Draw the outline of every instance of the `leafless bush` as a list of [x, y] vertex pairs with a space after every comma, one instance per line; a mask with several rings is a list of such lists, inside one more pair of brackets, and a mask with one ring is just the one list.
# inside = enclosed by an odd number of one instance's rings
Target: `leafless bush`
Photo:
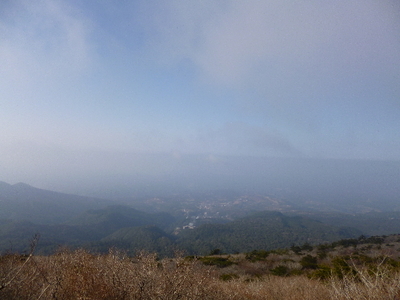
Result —
[[0, 299], [134, 299], [213, 299], [214, 291], [211, 270], [194, 260], [190, 261], [180, 257], [158, 261], [155, 255], [151, 254], [141, 253], [132, 260], [123, 254], [114, 251], [106, 255], [94, 255], [82, 250], [63, 251], [49, 257], [35, 257], [35, 263], [18, 262], [18, 256], [1, 257], [0, 274], [6, 274], [24, 264], [23, 268], [13, 278], [13, 282], [0, 290]]
[[395, 272], [388, 266], [384, 264], [386, 257], [383, 257], [380, 263], [376, 267], [370, 268], [357, 266], [352, 262], [352, 266], [356, 272], [346, 274], [340, 279], [336, 277], [331, 278], [329, 282], [332, 299], [372, 299], [376, 300], [393, 299], [400, 299], [400, 272]]

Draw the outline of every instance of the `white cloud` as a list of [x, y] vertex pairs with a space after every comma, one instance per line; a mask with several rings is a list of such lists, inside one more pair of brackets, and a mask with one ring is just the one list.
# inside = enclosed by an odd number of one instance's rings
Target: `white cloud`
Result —
[[338, 1], [332, 2], [310, 1], [306, 2], [292, 1], [251, 1], [224, 1], [217, 5], [212, 1], [191, 2], [175, 1], [155, 5], [146, 3], [145, 15], [142, 24], [150, 37], [147, 50], [159, 57], [163, 61], [171, 64], [180, 60], [189, 60], [196, 66], [206, 82], [217, 85], [224, 85], [231, 88], [257, 89], [263, 92], [270, 81], [272, 87], [279, 85], [282, 91], [288, 87], [283, 82], [303, 80], [307, 77], [320, 83], [323, 77], [328, 81], [333, 77], [353, 77], [367, 72], [382, 71], [395, 73], [400, 65], [399, 44], [400, 25], [394, 1], [383, 2], [369, 1], [358, 2]]
[[389, 58], [395, 56], [397, 66], [400, 62], [399, 55], [393, 55], [399, 44], [399, 35], [395, 30], [400, 28], [391, 11], [386, 7], [370, 1], [360, 3], [336, 2], [330, 5], [319, 2], [267, 1], [248, 1], [244, 2], [235, 2], [230, 11], [224, 15], [215, 18], [214, 22], [208, 23], [205, 32], [204, 50], [196, 54], [194, 59], [212, 81], [235, 86], [252, 81], [261, 75], [267, 79], [271, 76], [286, 76], [290, 78], [293, 73], [312, 72], [314, 76], [327, 75], [333, 72], [338, 75], [342, 72], [362, 72], [376, 66], [375, 60], [384, 67], [394, 67]]
[[277, 130], [258, 126], [251, 125], [241, 122], [231, 122], [219, 128], [204, 130], [193, 137], [186, 140], [186, 144], [188, 152], [201, 153], [228, 154], [231, 155], [249, 155], [264, 156], [268, 155], [275, 156], [302, 156], [302, 154], [282, 133]]
[[90, 24], [72, 8], [63, 2], [55, 0], [34, 1], [36, 2], [17, 1], [4, 5], [3, 19], [0, 23], [1, 40], [0, 47], [0, 74], [2, 88], [6, 88], [10, 85], [15, 89], [19, 90], [54, 79], [54, 77], [61, 78], [66, 75], [70, 76], [85, 69], [90, 63], [92, 53], [89, 38]]

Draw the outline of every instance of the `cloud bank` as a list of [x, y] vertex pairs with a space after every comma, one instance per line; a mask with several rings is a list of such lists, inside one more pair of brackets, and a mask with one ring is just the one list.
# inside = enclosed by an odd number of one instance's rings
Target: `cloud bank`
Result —
[[[179, 0], [158, 3], [149, 1], [119, 2], [41, 0], [34, 3], [19, 0], [0, 3], [0, 145], [0, 164], [4, 169], [4, 176], [23, 182], [40, 174], [44, 178], [61, 176], [62, 169], [67, 170], [70, 178], [75, 173], [90, 175], [111, 172], [113, 164], [118, 175], [130, 173], [124, 166], [136, 166], [137, 162], [125, 165], [125, 155], [172, 155], [175, 162], [187, 155], [199, 155], [203, 163], [215, 161], [224, 156], [247, 157], [320, 158], [380, 160], [400, 160], [400, 44], [400, 4], [396, 1], [337, 1], [330, 3], [318, 1], [206, 1], [191, 2]], [[156, 165], [147, 160], [140, 168], [131, 167], [133, 173], [146, 173], [146, 164], [153, 173], [174, 164], [160, 158]], [[188, 168], [187, 164], [173, 169], [185, 173]], [[105, 158], [113, 163], [102, 169]]]

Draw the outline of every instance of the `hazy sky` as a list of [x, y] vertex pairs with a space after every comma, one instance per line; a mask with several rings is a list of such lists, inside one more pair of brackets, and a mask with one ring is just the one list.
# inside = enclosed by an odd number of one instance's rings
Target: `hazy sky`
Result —
[[17, 181], [44, 182], [61, 174], [85, 176], [106, 172], [121, 176], [126, 173], [167, 168], [153, 161], [149, 164], [140, 163], [140, 155], [148, 153], [170, 155], [171, 160], [180, 160], [185, 154], [201, 154], [208, 163], [217, 160], [219, 156], [253, 156], [400, 160], [400, 2], [396, 0], [334, 1], [214, 1], [164, 1], [40, 0], [36, 1], [2, 0], [0, 4], [0, 169], [0, 179], [9, 182]]

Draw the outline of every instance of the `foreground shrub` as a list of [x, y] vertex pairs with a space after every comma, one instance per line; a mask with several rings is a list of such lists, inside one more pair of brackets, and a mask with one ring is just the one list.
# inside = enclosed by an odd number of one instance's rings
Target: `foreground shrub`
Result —
[[203, 264], [211, 266], [216, 266], [222, 268], [227, 267], [235, 263], [229, 260], [229, 258], [219, 257], [213, 257], [207, 256], [205, 257], [200, 258], [200, 261], [204, 263]]
[[269, 253], [268, 251], [264, 250], [254, 250], [251, 252], [247, 253], [245, 258], [253, 262], [258, 261], [262, 261], [266, 259], [268, 257]]
[[73, 252], [65, 251], [49, 257], [36, 257], [27, 264], [18, 260], [14, 257], [3, 258], [0, 267], [1, 281], [6, 282], [10, 276], [15, 276], [9, 285], [0, 290], [0, 299], [140, 299], [215, 299], [216, 294], [212, 288], [212, 282], [211, 269], [203, 266], [196, 261], [189, 261], [180, 257], [173, 259], [158, 261], [156, 255], [141, 253], [132, 260], [121, 253], [112, 252], [107, 255], [93, 255], [81, 249]]
[[300, 263], [304, 270], [305, 269], [316, 269], [318, 267], [317, 262], [317, 258], [310, 255], [306, 255], [301, 259]]
[[[229, 299], [236, 300], [255, 299], [293, 300], [352, 299], [400, 299], [400, 275], [396, 261], [383, 257], [376, 257], [376, 261], [368, 261], [363, 257], [356, 259], [349, 257], [337, 257], [331, 267], [322, 265], [315, 269], [297, 270], [300, 275], [294, 276], [293, 269], [285, 265], [276, 265], [270, 272], [278, 276], [262, 274], [255, 276], [246, 273], [238, 274], [234, 272], [241, 264], [234, 264], [226, 268], [220, 268], [216, 265], [208, 266], [194, 257], [189, 259], [178, 256], [174, 258], [159, 260], [155, 254], [141, 253], [132, 258], [122, 252], [112, 251], [106, 255], [93, 255], [84, 250], [69, 251], [65, 250], [49, 257], [10, 255], [0, 256], [0, 298], [9, 300], [18, 299], [140, 299], [147, 300], [204, 299], [222, 300]], [[266, 265], [268, 261], [256, 262], [256, 264]], [[245, 264], [254, 264], [245, 259]], [[360, 262], [368, 262], [364, 266]], [[371, 267], [370, 263], [376, 263]]]
[[288, 267], [281, 265], [280, 265], [276, 267], [275, 268], [270, 270], [271, 272], [271, 274], [278, 276], [287, 276], [289, 275], [289, 271], [290, 271]]
[[400, 274], [391, 272], [386, 267], [380, 268], [374, 272], [366, 269], [358, 269], [355, 274], [351, 273], [347, 273], [341, 278], [337, 277], [333, 277], [328, 282], [330, 289], [330, 297], [333, 299], [374, 299], [378, 300], [395, 299], [400, 299]]

